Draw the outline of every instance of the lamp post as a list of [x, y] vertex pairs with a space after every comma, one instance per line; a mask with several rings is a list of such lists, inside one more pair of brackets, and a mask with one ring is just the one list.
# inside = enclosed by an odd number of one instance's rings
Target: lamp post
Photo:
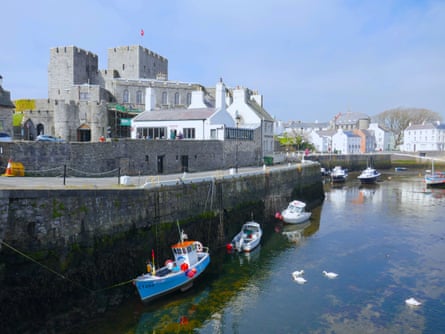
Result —
[[236, 135], [235, 133], [236, 139], [235, 156], [235, 170], [237, 174], [238, 172], [238, 138], [239, 134], [238, 133], [238, 129], [241, 118], [237, 110], [235, 114], [236, 126]]

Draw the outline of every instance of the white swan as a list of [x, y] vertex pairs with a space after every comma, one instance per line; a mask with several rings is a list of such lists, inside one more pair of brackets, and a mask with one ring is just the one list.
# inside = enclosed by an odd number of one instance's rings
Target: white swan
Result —
[[294, 271], [292, 274], [293, 278], [296, 279], [294, 278], [299, 277], [303, 275], [304, 274], [304, 270], [300, 270], [298, 271]]
[[411, 298], [405, 300], [405, 303], [409, 306], [411, 306], [416, 307], [421, 305], [422, 303], [418, 301], [414, 298], [411, 297]]
[[337, 277], [338, 275], [338, 274], [333, 272], [329, 272], [323, 271], [323, 274], [330, 279], [333, 279]]
[[295, 282], [297, 282], [299, 284], [304, 284], [308, 281], [307, 280], [300, 276], [296, 276], [298, 277], [294, 277]]

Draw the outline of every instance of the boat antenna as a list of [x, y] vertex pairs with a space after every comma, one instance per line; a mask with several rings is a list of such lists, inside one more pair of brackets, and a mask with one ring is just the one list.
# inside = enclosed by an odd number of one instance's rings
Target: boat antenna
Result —
[[180, 242], [183, 243], [185, 239], [188, 239], [188, 236], [183, 232], [185, 231], [181, 230], [178, 219], [177, 222], [178, 230], [180, 238]]

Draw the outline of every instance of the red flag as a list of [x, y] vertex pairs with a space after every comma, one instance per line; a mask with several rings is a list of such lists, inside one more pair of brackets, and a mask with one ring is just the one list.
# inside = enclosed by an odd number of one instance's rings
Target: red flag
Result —
[[144, 36], [144, 31], [142, 28], [140, 32], [141, 36]]

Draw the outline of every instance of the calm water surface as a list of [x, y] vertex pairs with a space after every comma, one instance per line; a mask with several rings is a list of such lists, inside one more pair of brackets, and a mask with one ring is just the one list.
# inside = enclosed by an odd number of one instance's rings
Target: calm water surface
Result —
[[[228, 254], [222, 249], [213, 254], [211, 266], [190, 291], [170, 296], [145, 306], [135, 297], [118, 309], [106, 315], [106, 319], [84, 330], [93, 333], [170, 333], [183, 332], [208, 333], [445, 333], [445, 190], [426, 190], [420, 177], [408, 177], [387, 176], [375, 186], [362, 187], [353, 179], [341, 188], [326, 186], [326, 199], [322, 205], [314, 210], [310, 223], [299, 226], [291, 226], [272, 223], [273, 228], [266, 229], [261, 247], [249, 255]], [[292, 280], [291, 272], [301, 269], [305, 271], [306, 284], [301, 285]], [[413, 297], [423, 303], [420, 307], [413, 308], [406, 305], [404, 300]], [[340, 275], [331, 281], [322, 275], [323, 270], [336, 272]]]

